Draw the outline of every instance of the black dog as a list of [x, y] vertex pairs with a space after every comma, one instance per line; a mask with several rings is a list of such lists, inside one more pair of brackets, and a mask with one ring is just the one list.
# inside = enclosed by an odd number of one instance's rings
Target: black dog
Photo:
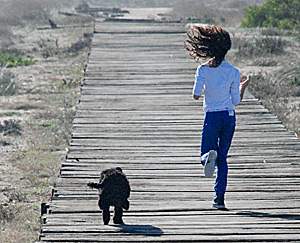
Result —
[[123, 173], [121, 167], [116, 167], [118, 168], [113, 168], [102, 171], [99, 183], [89, 182], [87, 185], [92, 188], [97, 188], [99, 191], [99, 200], [98, 205], [102, 211], [103, 221], [106, 226], [110, 220], [110, 212], [109, 210], [110, 206], [114, 206], [114, 215], [113, 220], [114, 224], [124, 224], [122, 219], [123, 213], [123, 208], [128, 211], [129, 207], [129, 203], [128, 199], [130, 195], [131, 188], [125, 174]]

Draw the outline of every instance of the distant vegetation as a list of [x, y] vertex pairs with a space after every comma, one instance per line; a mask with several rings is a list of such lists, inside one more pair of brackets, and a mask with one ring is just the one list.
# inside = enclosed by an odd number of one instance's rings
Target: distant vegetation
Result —
[[81, 0], [50, 0], [52, 1], [44, 0], [8, 0], [10, 1], [0, 2], [0, 10], [1, 35], [5, 26], [9, 29], [10, 26], [33, 27], [47, 25], [49, 25], [49, 19], [53, 20], [56, 24], [59, 19], [58, 24], [72, 24], [71, 20], [80, 21], [77, 19], [87, 19], [85, 18], [68, 17], [64, 18], [58, 15], [58, 11], [63, 11], [72, 12], [75, 6], [82, 2]]
[[266, 0], [223, 0], [225, 1], [213, 0], [209, 1], [203, 0], [178, 0], [173, 2], [173, 9], [172, 14], [175, 19], [179, 19], [183, 22], [192, 23], [196, 23], [213, 24], [220, 25], [224, 27], [239, 27], [241, 22], [244, 18], [244, 10], [248, 7], [253, 5], [258, 6], [262, 5]]
[[245, 21], [241, 23], [243, 27], [269, 27], [281, 29], [298, 30], [300, 22], [300, 0], [268, 0], [261, 6], [254, 6], [248, 7], [246, 12]]

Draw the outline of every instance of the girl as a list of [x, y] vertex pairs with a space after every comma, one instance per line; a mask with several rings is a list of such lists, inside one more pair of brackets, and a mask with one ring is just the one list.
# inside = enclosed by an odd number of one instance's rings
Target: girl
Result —
[[188, 34], [189, 39], [185, 41], [185, 47], [190, 52], [190, 56], [194, 57], [197, 62], [200, 58], [209, 59], [206, 63], [199, 65], [196, 72], [193, 92], [193, 96], [195, 100], [199, 99], [204, 88], [204, 102], [203, 107], [205, 112], [205, 116], [202, 133], [201, 146], [201, 162], [204, 166], [204, 172], [206, 177], [212, 177], [216, 166], [217, 170], [214, 191], [215, 189], [215, 195], [213, 203], [213, 207], [220, 209], [225, 209], [224, 199], [227, 183], [228, 166], [227, 165], [227, 156], [231, 143], [235, 129], [235, 115], [234, 106], [239, 104], [250, 81], [249, 77], [241, 83], [239, 71], [225, 60], [225, 56], [231, 47], [231, 41], [229, 33], [220, 27], [212, 25], [213, 26], [194, 26]]

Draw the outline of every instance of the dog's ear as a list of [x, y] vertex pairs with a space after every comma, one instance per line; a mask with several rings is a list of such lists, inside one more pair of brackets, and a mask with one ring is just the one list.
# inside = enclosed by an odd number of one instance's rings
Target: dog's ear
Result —
[[122, 169], [120, 167], [116, 167], [116, 170], [120, 172], [122, 172]]

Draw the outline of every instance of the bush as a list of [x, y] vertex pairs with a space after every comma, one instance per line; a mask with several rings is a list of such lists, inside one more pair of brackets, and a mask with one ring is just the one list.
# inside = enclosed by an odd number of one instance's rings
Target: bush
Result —
[[300, 81], [300, 73], [299, 64], [291, 62], [287, 65], [286, 65], [271, 75], [268, 75], [261, 73], [251, 76], [251, 82], [249, 86], [251, 93], [261, 100], [264, 105], [281, 120], [286, 127], [291, 130], [294, 131], [300, 135], [300, 126], [299, 122], [300, 116], [299, 111]]
[[281, 85], [285, 84], [285, 85], [289, 86], [290, 92], [288, 95], [291, 96], [300, 96], [300, 64], [291, 62], [288, 66], [283, 69], [276, 75], [276, 79], [277, 79], [279, 84]]
[[44, 0], [38, 1], [40, 0], [31, 0], [27, 1], [17, 0], [13, 0], [5, 3], [2, 3], [0, 17], [0, 21], [5, 24], [8, 25], [13, 26], [17, 26], [19, 25], [24, 26], [26, 22], [30, 22], [34, 23], [34, 21], [40, 22], [44, 20], [44, 19], [48, 17], [47, 10], [49, 4], [45, 5], [46, 2]]
[[15, 83], [13, 79], [14, 77], [14, 75], [10, 72], [6, 71], [8, 70], [3, 69], [1, 70], [0, 68], [0, 96], [7, 96], [15, 94], [17, 88]]
[[252, 65], [257, 66], [265, 67], [276, 66], [278, 65], [278, 61], [276, 57], [272, 58], [263, 58], [259, 57], [257, 58], [253, 61]]
[[299, 15], [300, 9], [300, 0], [267, 0], [261, 7], [256, 6], [252, 6], [248, 8], [247, 7], [245, 21], [241, 22], [243, 27], [271, 27], [280, 29], [284, 29], [295, 30], [299, 29], [300, 19]]
[[1, 205], [0, 203], [0, 222], [1, 224], [5, 222], [5, 221], [8, 222], [13, 220], [15, 215], [17, 212], [10, 207], [6, 205]]
[[23, 66], [27, 66], [32, 65], [36, 63], [36, 61], [31, 58], [32, 59], [27, 60], [20, 57], [16, 57], [13, 55], [0, 52], [0, 67], [5, 67], [3, 66], [10, 67]]
[[290, 30], [277, 29], [271, 28], [262, 28], [260, 32], [261, 32], [262, 35], [267, 36], [289, 36], [293, 37], [293, 36], [297, 35], [297, 32]]
[[0, 38], [0, 51], [3, 50], [7, 50], [9, 46], [11, 46], [13, 42], [12, 40], [14, 36], [9, 26], [5, 26], [1, 25], [0, 28], [1, 37]]
[[280, 55], [284, 53], [285, 48], [287, 45], [287, 41], [280, 37], [270, 37], [266, 36], [268, 37], [258, 37], [251, 40], [245, 39], [240, 38], [239, 40], [236, 39], [232, 39], [235, 41], [234, 45], [238, 50], [236, 54], [239, 57], [251, 57], [269, 55]]
[[265, 75], [261, 73], [256, 75], [251, 76], [251, 82], [250, 89], [253, 94], [258, 98], [263, 99], [273, 99], [275, 100], [279, 98], [283, 98], [298, 97], [300, 96], [300, 63], [296, 64], [289, 64], [289, 66], [282, 67], [280, 70], [276, 72], [271, 75]]
[[4, 122], [2, 125], [0, 122], [0, 132], [4, 134], [2, 135], [21, 135], [21, 130], [20, 121], [12, 120], [4, 120]]
[[294, 77], [290, 83], [292, 85], [300, 86], [300, 78], [298, 77]]

